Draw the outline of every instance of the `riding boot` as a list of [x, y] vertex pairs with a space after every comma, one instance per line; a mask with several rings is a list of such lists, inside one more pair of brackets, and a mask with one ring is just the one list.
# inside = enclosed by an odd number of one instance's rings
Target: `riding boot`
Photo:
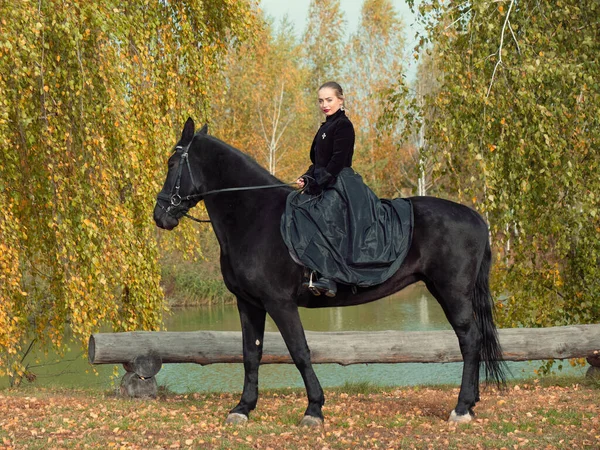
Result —
[[318, 296], [324, 293], [328, 297], [335, 297], [337, 290], [337, 286], [336, 282], [330, 279], [322, 277], [315, 281], [313, 281], [311, 276], [309, 283], [309, 289], [313, 295]]

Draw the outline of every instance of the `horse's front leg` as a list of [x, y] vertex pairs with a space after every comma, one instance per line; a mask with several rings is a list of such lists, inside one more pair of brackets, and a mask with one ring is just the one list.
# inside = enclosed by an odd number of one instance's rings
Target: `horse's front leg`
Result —
[[311, 426], [322, 425], [323, 421], [322, 407], [325, 401], [323, 391], [311, 364], [310, 354], [303, 327], [300, 318], [297, 305], [291, 302], [288, 304], [277, 304], [276, 307], [268, 310], [269, 314], [273, 319], [277, 326], [284, 340], [292, 358], [303, 379], [306, 389], [309, 403], [300, 425]]
[[234, 424], [246, 422], [249, 414], [256, 406], [258, 398], [258, 373], [263, 351], [263, 342], [265, 326], [266, 310], [258, 308], [238, 297], [237, 302], [241, 321], [243, 342], [243, 354], [245, 375], [243, 391], [241, 399], [237, 406], [231, 410], [226, 420], [227, 424]]

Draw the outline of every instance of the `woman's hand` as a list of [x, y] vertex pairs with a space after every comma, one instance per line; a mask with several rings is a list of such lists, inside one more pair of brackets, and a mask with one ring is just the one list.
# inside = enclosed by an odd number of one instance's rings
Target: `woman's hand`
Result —
[[296, 180], [296, 183], [300, 189], [303, 189], [305, 185], [305, 181], [303, 177], [301, 177]]

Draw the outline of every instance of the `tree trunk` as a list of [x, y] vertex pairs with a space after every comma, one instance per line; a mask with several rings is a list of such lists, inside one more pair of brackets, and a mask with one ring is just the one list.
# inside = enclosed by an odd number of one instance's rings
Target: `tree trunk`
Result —
[[[313, 363], [337, 363], [343, 365], [362, 363], [394, 363], [413, 362], [424, 363], [457, 362], [462, 360], [456, 336], [453, 331], [415, 332], [384, 331], [380, 332], [306, 332]], [[137, 357], [151, 353], [165, 363], [197, 363], [203, 365], [217, 363], [233, 363], [242, 362], [242, 347], [241, 332], [196, 331], [192, 332], [146, 332], [100, 333], [92, 335], [89, 342], [89, 361], [93, 364], [131, 363]], [[562, 359], [596, 356], [600, 348], [600, 325], [580, 325], [574, 326], [532, 329], [498, 329], [505, 361], [515, 361], [550, 359]], [[279, 332], [266, 332], [264, 342], [263, 364], [282, 363], [293, 363]]]

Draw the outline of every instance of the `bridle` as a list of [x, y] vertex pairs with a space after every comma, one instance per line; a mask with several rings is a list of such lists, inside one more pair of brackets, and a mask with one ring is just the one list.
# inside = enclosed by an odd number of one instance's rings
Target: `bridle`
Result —
[[[165, 207], [158, 202], [159, 207], [164, 210], [170, 216], [178, 219], [183, 216], [186, 216], [190, 207], [182, 206], [182, 202], [191, 200], [191, 196], [181, 197], [180, 192], [181, 179], [184, 165], [187, 165], [192, 187], [195, 187], [195, 182], [189, 161], [189, 155], [188, 153], [191, 142], [185, 146], [175, 146], [175, 151], [181, 150], [181, 155], [177, 171], [176, 182], [169, 196], [161, 191], [158, 195], [156, 199], [165, 201], [169, 203], [169, 207]], [[205, 221], [203, 220], [194, 218], [194, 220], [201, 221]]]
[[172, 217], [178, 219], [184, 216], [199, 223], [210, 223], [210, 219], [198, 219], [188, 214], [190, 208], [181, 204], [191, 200], [198, 199], [202, 200], [205, 196], [226, 192], [250, 190], [267, 189], [295, 185], [297, 182], [285, 183], [270, 185], [251, 186], [219, 189], [208, 191], [201, 194], [193, 194], [181, 197], [180, 192], [181, 177], [183, 170], [184, 162], [187, 167], [193, 189], [196, 186], [189, 160], [189, 155], [188, 153], [191, 142], [185, 146], [176, 146], [175, 151], [181, 150], [182, 151], [177, 171], [177, 175], [175, 184], [170, 195], [164, 194], [161, 190], [156, 199], [168, 202], [170, 206], [166, 207], [157, 202], [159, 207]]

